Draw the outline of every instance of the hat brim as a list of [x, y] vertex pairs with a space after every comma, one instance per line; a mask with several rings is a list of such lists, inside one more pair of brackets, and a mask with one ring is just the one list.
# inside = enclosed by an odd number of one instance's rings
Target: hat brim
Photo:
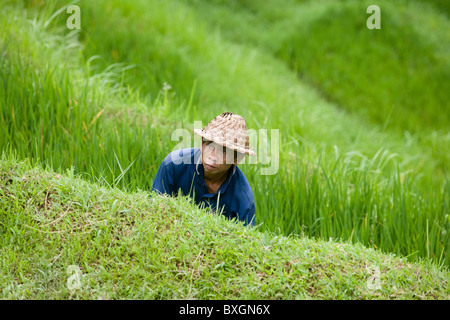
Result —
[[223, 140], [204, 131], [200, 129], [193, 129], [194, 133], [210, 141], [212, 141], [220, 145], [225, 147], [236, 151], [243, 154], [247, 154], [251, 156], [256, 156], [256, 152], [249, 148], [244, 148], [232, 142], [224, 141]]

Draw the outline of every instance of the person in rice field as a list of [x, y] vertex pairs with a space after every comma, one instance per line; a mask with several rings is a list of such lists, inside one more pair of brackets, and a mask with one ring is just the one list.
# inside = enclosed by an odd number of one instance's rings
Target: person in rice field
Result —
[[190, 148], [173, 151], [162, 162], [153, 181], [152, 191], [162, 194], [167, 194], [171, 196], [176, 196], [180, 193], [191, 196], [200, 207], [210, 207], [212, 211], [219, 212], [228, 218], [242, 221], [245, 225], [254, 226], [256, 213], [254, 198], [251, 186], [243, 173], [236, 165], [247, 155], [253, 156], [257, 154], [249, 147], [249, 137], [245, 120], [242, 116], [228, 112], [216, 116], [204, 129], [195, 129], [194, 133], [202, 137], [202, 143], [201, 148]]

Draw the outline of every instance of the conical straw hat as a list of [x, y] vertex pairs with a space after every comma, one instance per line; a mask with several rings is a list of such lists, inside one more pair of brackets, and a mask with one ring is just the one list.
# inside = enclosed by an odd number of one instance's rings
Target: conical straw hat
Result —
[[194, 133], [218, 144], [225, 147], [247, 155], [255, 156], [257, 153], [250, 149], [248, 133], [246, 123], [243, 117], [229, 112], [225, 112], [215, 118], [205, 127], [202, 130], [198, 129], [194, 129]]

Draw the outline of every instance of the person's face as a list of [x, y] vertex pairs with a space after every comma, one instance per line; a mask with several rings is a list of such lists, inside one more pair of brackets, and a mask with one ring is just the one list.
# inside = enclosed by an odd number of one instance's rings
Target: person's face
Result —
[[226, 171], [230, 168], [232, 164], [237, 164], [237, 161], [235, 161], [235, 154], [233, 150], [226, 148], [211, 141], [203, 141], [202, 146], [202, 162], [205, 170], [212, 172], [221, 172]]

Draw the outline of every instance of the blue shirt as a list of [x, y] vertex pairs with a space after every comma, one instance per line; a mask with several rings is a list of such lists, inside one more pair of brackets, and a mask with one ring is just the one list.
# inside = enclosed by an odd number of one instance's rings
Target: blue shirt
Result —
[[223, 209], [222, 214], [231, 219], [236, 218], [246, 225], [255, 226], [255, 204], [252, 190], [247, 179], [240, 169], [234, 164], [230, 167], [227, 179], [214, 194], [209, 193], [206, 185], [204, 181], [204, 170], [201, 160], [201, 150], [197, 147], [172, 151], [163, 161], [159, 168], [153, 183], [152, 191], [176, 196], [180, 190], [183, 195], [188, 195], [192, 197], [199, 206], [209, 207], [214, 211], [219, 211]]

